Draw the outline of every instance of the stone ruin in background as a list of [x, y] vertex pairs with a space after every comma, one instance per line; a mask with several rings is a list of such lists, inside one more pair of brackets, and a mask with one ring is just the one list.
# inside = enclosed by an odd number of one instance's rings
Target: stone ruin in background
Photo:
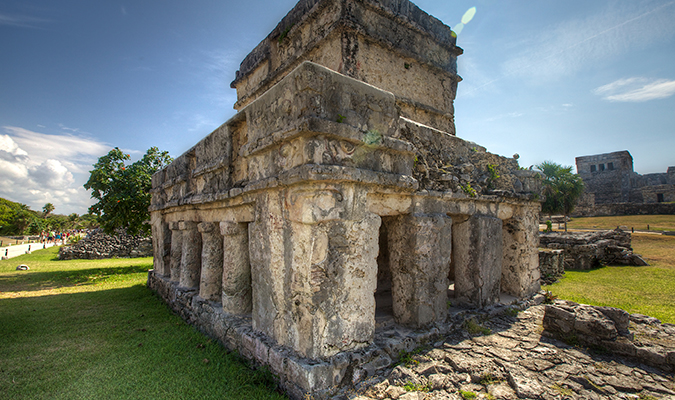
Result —
[[540, 271], [543, 283], [550, 284], [559, 279], [567, 270], [587, 270], [606, 265], [647, 266], [647, 262], [638, 254], [634, 254], [631, 244], [631, 233], [618, 228], [614, 230], [587, 232], [548, 232], [540, 233], [540, 246], [539, 253]]
[[147, 283], [183, 318], [257, 364], [267, 365], [294, 398], [309, 393], [321, 395], [359, 381], [393, 363], [400, 353], [448, 330], [449, 306], [485, 307], [500, 301], [500, 296], [526, 297], [539, 290], [538, 227], [540, 181], [536, 172], [519, 169], [517, 161], [486, 152], [485, 148], [455, 136], [453, 103], [458, 83], [456, 57], [462, 53], [450, 28], [406, 0], [301, 0], [263, 41], [244, 59], [231, 86], [237, 90], [236, 115], [153, 176], [151, 216], [155, 262]]

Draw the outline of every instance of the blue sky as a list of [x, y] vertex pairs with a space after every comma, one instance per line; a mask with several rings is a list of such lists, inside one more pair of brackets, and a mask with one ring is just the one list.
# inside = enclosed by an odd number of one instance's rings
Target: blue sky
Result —
[[[138, 157], [153, 145], [177, 157], [232, 116], [236, 93], [229, 86], [241, 61], [294, 5], [294, 0], [205, 1], [161, 0], [122, 2], [4, 0], [0, 5], [0, 197], [24, 203], [39, 211], [47, 201], [56, 205], [55, 213], [85, 213], [92, 200], [82, 186], [97, 159], [116, 146]], [[455, 29], [468, 9], [476, 7], [475, 16], [462, 27], [457, 44], [466, 51], [459, 59], [460, 82], [456, 102], [457, 136], [487, 147], [489, 151], [507, 156], [519, 153], [522, 167], [548, 160], [574, 166], [574, 157], [629, 149], [638, 173], [664, 172], [675, 160], [675, 1], [511, 1], [419, 0], [414, 3]]]

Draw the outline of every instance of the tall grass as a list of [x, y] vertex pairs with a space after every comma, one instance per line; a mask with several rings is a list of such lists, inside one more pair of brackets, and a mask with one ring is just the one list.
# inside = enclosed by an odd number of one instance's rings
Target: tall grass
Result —
[[[269, 374], [249, 369], [241, 359], [209, 340], [175, 315], [144, 286], [153, 259], [125, 259], [56, 261], [56, 247], [0, 262], [0, 399], [281, 399]], [[30, 271], [15, 271], [19, 263], [30, 265]]]

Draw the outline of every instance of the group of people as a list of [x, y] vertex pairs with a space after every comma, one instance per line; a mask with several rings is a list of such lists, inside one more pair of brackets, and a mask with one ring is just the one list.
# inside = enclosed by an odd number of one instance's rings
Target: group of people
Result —
[[64, 231], [42, 231], [40, 235], [40, 243], [47, 243], [62, 244], [66, 244], [71, 235], [79, 234], [83, 230], [75, 229], [74, 230]]

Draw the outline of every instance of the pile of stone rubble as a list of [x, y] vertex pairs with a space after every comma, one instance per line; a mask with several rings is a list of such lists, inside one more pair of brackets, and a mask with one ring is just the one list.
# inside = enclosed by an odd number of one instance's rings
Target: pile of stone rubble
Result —
[[625, 265], [644, 266], [648, 265], [640, 256], [632, 252], [631, 243], [631, 234], [619, 229], [608, 231], [584, 232], [553, 232], [540, 234], [540, 247], [563, 250], [564, 256], [564, 270], [585, 270], [604, 265]]
[[109, 235], [100, 230], [91, 231], [85, 238], [70, 246], [63, 246], [59, 251], [59, 259], [63, 260], [78, 259], [100, 259], [118, 257], [125, 258], [148, 257], [153, 255], [152, 243], [151, 238], [139, 236], [129, 235], [125, 233], [118, 233], [115, 235]]
[[[506, 308], [497, 313], [484, 311], [473, 315], [467, 315], [454, 334], [423, 349], [401, 355], [399, 365], [383, 374], [357, 385], [349, 392], [338, 395], [333, 399], [394, 399], [405, 400], [440, 399], [648, 399], [675, 398], [675, 381], [672, 374], [675, 351], [675, 326], [661, 323], [656, 319], [638, 315], [629, 315], [623, 310], [604, 308], [605, 315], [597, 307], [584, 306], [569, 302], [556, 302], [556, 305], [536, 305], [519, 312], [513, 308]], [[619, 347], [607, 348], [596, 346], [586, 347], [585, 334], [595, 331], [595, 323], [604, 324], [606, 329], [597, 331], [600, 336], [626, 339], [635, 350], [634, 356], [625, 357], [614, 351]], [[571, 322], [570, 332], [577, 332], [578, 342], [568, 344], [553, 338], [559, 335], [554, 326], [564, 325]], [[653, 366], [652, 357], [659, 357], [659, 368]], [[587, 324], [584, 315], [591, 315], [594, 322]], [[611, 314], [619, 323], [606, 316]], [[556, 332], [543, 330], [547, 326]]]

